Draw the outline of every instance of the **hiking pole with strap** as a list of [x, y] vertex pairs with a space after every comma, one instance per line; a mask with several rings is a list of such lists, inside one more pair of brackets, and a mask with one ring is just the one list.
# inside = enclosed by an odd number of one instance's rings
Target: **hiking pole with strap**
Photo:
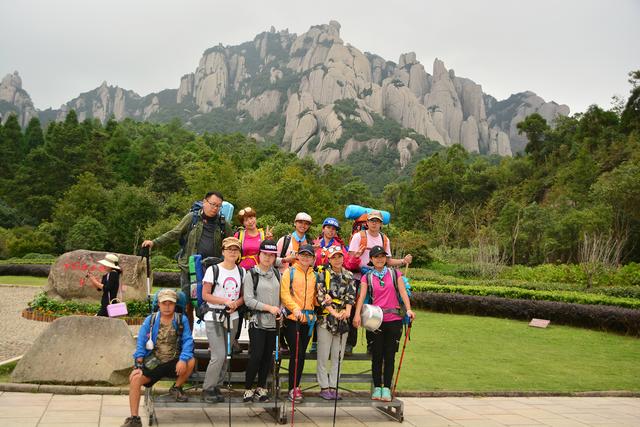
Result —
[[405, 332], [405, 338], [401, 355], [398, 368], [396, 375], [392, 392], [392, 401], [395, 397], [396, 389], [402, 364], [408, 339], [409, 339], [412, 325], [412, 320], [408, 325], [407, 329]]
[[228, 397], [229, 409], [228, 416], [229, 426], [231, 426], [231, 359], [232, 355], [231, 348], [231, 328], [230, 313], [225, 311], [226, 315], [227, 325], [227, 353], [226, 357], [227, 361], [228, 381]]
[[152, 314], [151, 292], [150, 277], [150, 251], [149, 247], [142, 247], [139, 251], [141, 258], [146, 258], [146, 280], [147, 300], [150, 314]]
[[[279, 338], [282, 322], [283, 314], [281, 313], [276, 317], [276, 321], [277, 329], [276, 327], [275, 346], [274, 371], [273, 377], [274, 381], [274, 410], [277, 415], [278, 413], [278, 395], [280, 390], [279, 383], [280, 358], [279, 351]], [[276, 424], [278, 424], [279, 419], [276, 419]]]
[[333, 424], [334, 427], [336, 423], [337, 403], [339, 396], [339, 385], [340, 373], [342, 353], [342, 340], [344, 333], [343, 331], [340, 335], [339, 345], [338, 360], [338, 365], [336, 383], [334, 403]]
[[295, 425], [294, 424], [294, 417], [296, 394], [297, 382], [298, 362], [299, 346], [299, 342], [300, 330], [298, 320], [295, 321], [296, 329], [296, 346], [294, 366], [294, 378], [292, 391], [293, 391], [292, 405], [291, 418], [291, 426]]

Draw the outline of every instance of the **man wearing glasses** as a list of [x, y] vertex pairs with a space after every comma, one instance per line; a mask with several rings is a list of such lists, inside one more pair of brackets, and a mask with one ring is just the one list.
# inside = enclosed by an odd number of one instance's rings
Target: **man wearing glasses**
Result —
[[[202, 207], [200, 211], [195, 213], [191, 212], [187, 213], [173, 229], [152, 240], [146, 240], [142, 243], [142, 247], [159, 247], [171, 242], [179, 240], [184, 243], [178, 255], [178, 265], [181, 271], [180, 278], [181, 288], [187, 297], [190, 295], [189, 264], [189, 256], [199, 253], [203, 258], [214, 257], [222, 259], [222, 239], [233, 235], [230, 225], [219, 212], [223, 202], [223, 197], [221, 193], [213, 191], [206, 194], [202, 202]], [[189, 298], [187, 298], [187, 314], [192, 325], [193, 322], [193, 311]]]

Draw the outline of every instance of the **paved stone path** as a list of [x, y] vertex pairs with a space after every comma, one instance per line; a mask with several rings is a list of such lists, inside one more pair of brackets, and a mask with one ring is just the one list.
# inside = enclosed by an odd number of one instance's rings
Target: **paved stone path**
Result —
[[22, 310], [26, 308], [28, 303], [42, 290], [42, 287], [32, 286], [22, 286], [0, 285], [0, 362], [23, 354], [27, 350], [42, 331], [48, 327], [49, 323], [28, 320], [21, 317]]
[[[497, 426], [556, 426], [560, 427], [587, 426], [640, 427], [640, 399], [619, 397], [542, 397], [520, 398], [492, 397], [488, 398], [404, 398], [405, 408], [405, 426], [433, 427], [444, 426], [467, 426], [474, 427]], [[9, 427], [99, 426], [104, 427], [120, 426], [129, 413], [128, 396], [86, 395], [65, 395], [0, 392], [0, 426]], [[222, 406], [214, 409], [200, 410], [157, 409], [159, 426], [218, 426], [227, 425], [227, 406]], [[401, 426], [372, 408], [339, 408], [336, 424], [340, 426]], [[275, 425], [273, 419], [261, 409], [234, 409], [232, 411], [232, 425], [253, 426]], [[311, 426], [327, 426], [332, 425], [332, 408], [304, 408], [296, 413], [296, 424]]]

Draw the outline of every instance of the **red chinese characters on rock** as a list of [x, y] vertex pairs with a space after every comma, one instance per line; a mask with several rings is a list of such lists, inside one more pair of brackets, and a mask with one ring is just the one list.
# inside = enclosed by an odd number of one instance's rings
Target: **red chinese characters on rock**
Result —
[[[107, 267], [100, 265], [94, 265], [96, 264], [90, 265], [85, 263], [77, 262], [72, 263], [64, 263], [64, 270], [66, 271], [70, 270], [75, 271], [80, 271], [85, 273], [85, 275], [97, 271], [104, 273], [107, 269]], [[79, 281], [79, 286], [84, 287], [87, 282], [85, 276], [82, 276]]]

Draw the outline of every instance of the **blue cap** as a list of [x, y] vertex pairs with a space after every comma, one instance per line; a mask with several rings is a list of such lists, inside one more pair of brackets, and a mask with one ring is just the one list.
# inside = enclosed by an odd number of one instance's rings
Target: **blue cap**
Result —
[[340, 227], [339, 223], [337, 219], [332, 217], [325, 218], [322, 224], [322, 227], [329, 225], [335, 227], [336, 229], [340, 229]]

